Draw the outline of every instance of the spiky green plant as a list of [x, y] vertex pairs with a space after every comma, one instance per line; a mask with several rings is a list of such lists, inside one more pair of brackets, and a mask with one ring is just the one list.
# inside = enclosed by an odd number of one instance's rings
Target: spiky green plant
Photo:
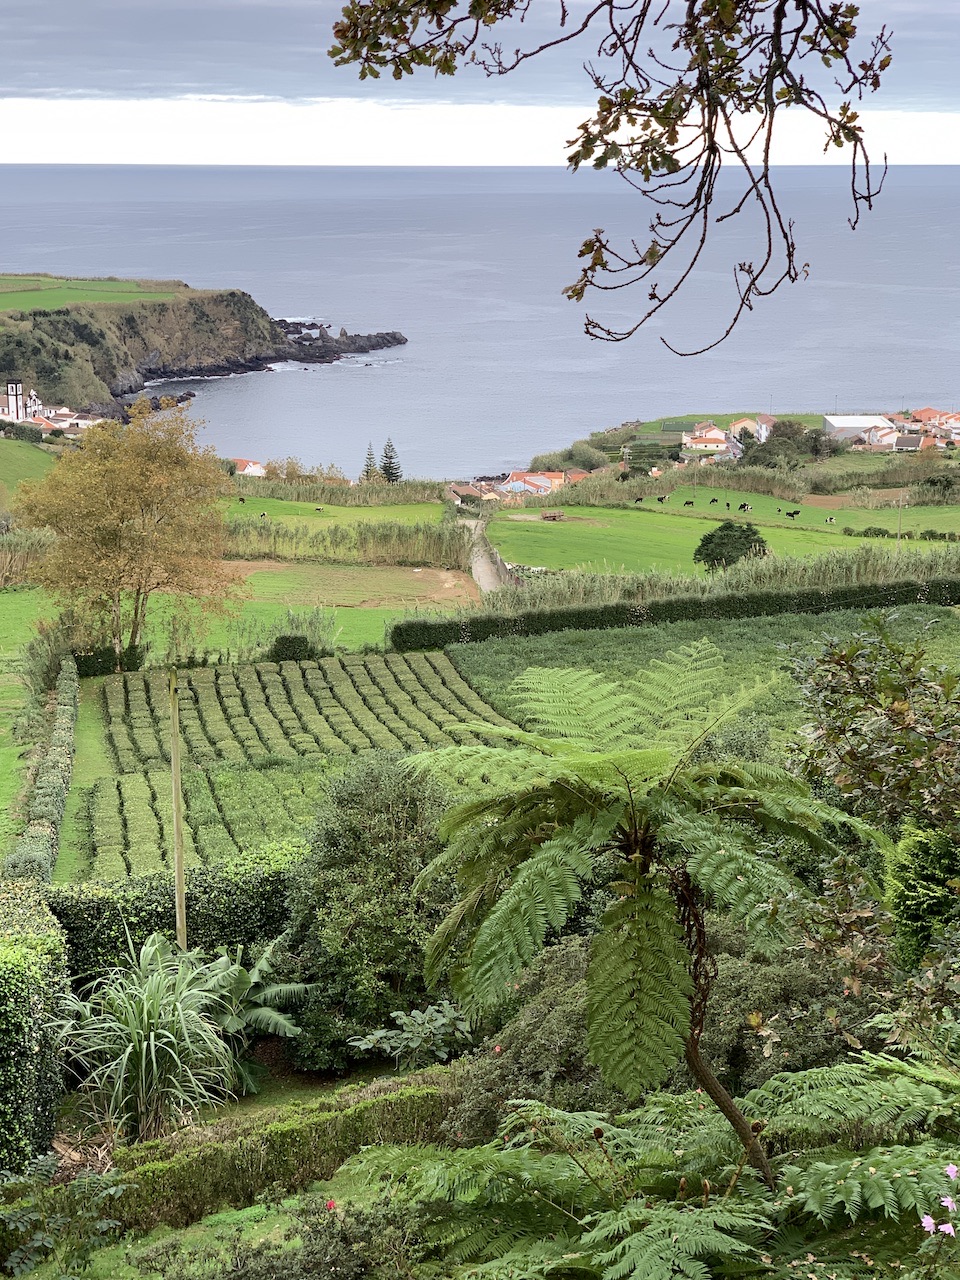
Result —
[[612, 881], [615, 897], [593, 942], [588, 978], [591, 1053], [612, 1084], [634, 1099], [658, 1085], [680, 1058], [735, 1131], [750, 1161], [771, 1186], [775, 1177], [754, 1125], [718, 1080], [699, 1048], [716, 967], [706, 942], [705, 911], [714, 907], [742, 925], [755, 946], [775, 947], [781, 936], [780, 906], [798, 887], [767, 851], [770, 835], [788, 837], [835, 856], [839, 851], [827, 833], [845, 825], [868, 837], [870, 828], [813, 797], [804, 782], [766, 763], [694, 762], [698, 748], [723, 720], [748, 703], [754, 691], [727, 696], [722, 654], [706, 639], [656, 661], [632, 679], [616, 684], [589, 670], [530, 669], [514, 684], [529, 730], [497, 729], [504, 746], [450, 748], [419, 758], [411, 767], [454, 776], [473, 798], [447, 813], [442, 830], [448, 846], [420, 879], [456, 871], [463, 895], [435, 937], [428, 962], [432, 978], [448, 967], [464, 1006], [477, 1010], [497, 1005], [512, 991], [515, 977], [543, 945], [549, 932], [562, 929], [591, 881]]
[[162, 934], [148, 936], [139, 952], [131, 951], [128, 965], [108, 970], [80, 996], [67, 994], [60, 1029], [62, 1043], [79, 1085], [79, 1097], [93, 1121], [120, 1141], [137, 1142], [155, 1139], [196, 1118], [201, 1108], [223, 1104], [231, 1095], [236, 1076], [235, 1056], [221, 1034], [221, 1023], [232, 1011], [223, 993], [210, 983], [198, 953], [176, 951]]

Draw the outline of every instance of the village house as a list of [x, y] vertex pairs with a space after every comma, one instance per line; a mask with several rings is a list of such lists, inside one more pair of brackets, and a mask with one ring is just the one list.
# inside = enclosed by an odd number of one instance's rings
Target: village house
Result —
[[893, 422], [886, 416], [860, 414], [862, 415], [825, 415], [823, 419], [823, 429], [827, 435], [836, 440], [848, 443], [852, 449], [891, 450], [896, 449], [896, 442], [901, 433]]
[[683, 432], [681, 438], [681, 446], [683, 450], [709, 451], [724, 448], [728, 443], [729, 435], [712, 422], [707, 421], [696, 424], [692, 432]]
[[551, 472], [511, 471], [503, 481], [495, 486], [500, 494], [524, 495], [529, 494], [543, 495], [553, 492], [570, 483], [575, 483], [586, 477], [589, 473], [581, 469], [577, 469], [567, 472]]
[[248, 476], [258, 478], [263, 478], [267, 475], [263, 464], [253, 460], [238, 458], [234, 458], [230, 460], [236, 465], [236, 476]]
[[0, 419], [12, 422], [22, 422], [44, 413], [44, 407], [35, 390], [31, 389], [28, 394], [24, 396], [23, 383], [18, 379], [8, 379], [6, 383], [6, 394], [0, 394]]

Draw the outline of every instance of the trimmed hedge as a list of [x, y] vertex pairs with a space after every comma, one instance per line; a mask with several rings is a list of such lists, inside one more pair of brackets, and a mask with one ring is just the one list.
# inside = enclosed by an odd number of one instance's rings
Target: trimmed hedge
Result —
[[[66, 939], [71, 976], [81, 979], [123, 962], [128, 953], [127, 933], [136, 948], [155, 930], [175, 938], [174, 878], [167, 872], [159, 872], [119, 881], [48, 885], [45, 890], [47, 904], [61, 926]], [[220, 946], [234, 947], [273, 939], [285, 930], [289, 860], [236, 857], [232, 862], [186, 871], [186, 897], [188, 945], [212, 953]]]
[[918, 603], [950, 606], [960, 603], [960, 578], [840, 586], [824, 590], [807, 589], [719, 594], [712, 596], [676, 596], [639, 605], [626, 602], [573, 606], [508, 615], [480, 613], [453, 619], [423, 617], [400, 620], [388, 632], [389, 646], [398, 652], [442, 649], [452, 644], [477, 642], [492, 638], [543, 634], [556, 631], [624, 628], [703, 618], [744, 618], [785, 613], [816, 613], [852, 609], [871, 609]]
[[69, 655], [63, 659], [56, 684], [54, 717], [49, 738], [38, 748], [42, 754], [27, 805], [27, 826], [3, 861], [2, 875], [8, 878], [49, 880], [59, 852], [59, 834], [72, 775], [79, 687], [76, 663]]
[[20, 1173], [32, 1158], [48, 1149], [62, 1092], [62, 1072], [55, 1038], [49, 1022], [66, 982], [66, 950], [62, 930], [44, 904], [40, 887], [28, 880], [0, 882], [0, 1168]]
[[435, 1142], [441, 1140], [441, 1126], [457, 1096], [452, 1075], [432, 1071], [433, 1084], [397, 1088], [350, 1104], [351, 1090], [304, 1106], [286, 1108], [267, 1118], [196, 1127], [159, 1142], [117, 1150], [114, 1155], [126, 1188], [110, 1210], [126, 1229], [144, 1233], [162, 1224], [180, 1228], [224, 1207], [241, 1208], [255, 1203], [265, 1192], [288, 1194], [331, 1177], [345, 1160], [370, 1144]]

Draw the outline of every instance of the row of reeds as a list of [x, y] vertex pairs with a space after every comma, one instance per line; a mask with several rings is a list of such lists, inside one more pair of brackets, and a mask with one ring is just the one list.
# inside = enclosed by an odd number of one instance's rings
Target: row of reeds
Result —
[[53, 534], [46, 530], [15, 529], [0, 535], [0, 589], [29, 582], [31, 568], [51, 545], [54, 539]]
[[274, 481], [261, 478], [243, 476], [234, 478], [238, 491], [241, 495], [309, 503], [356, 507], [397, 505], [413, 503], [443, 501], [445, 482], [425, 480], [403, 480], [396, 483], [366, 483], [354, 486], [327, 482], [293, 481]]
[[919, 582], [960, 575], [960, 544], [933, 544], [929, 550], [902, 545], [899, 550], [879, 542], [862, 544], [852, 551], [834, 550], [815, 557], [748, 557], [720, 572], [698, 576], [661, 572], [644, 573], [563, 571], [536, 575], [515, 586], [505, 586], [485, 595], [479, 610], [513, 615], [538, 609], [552, 609], [566, 606], [624, 602], [642, 604], [675, 596], [699, 596], [776, 589], [824, 588], [914, 580]]
[[397, 521], [359, 521], [353, 524], [333, 524], [317, 529], [246, 517], [235, 517], [227, 520], [226, 556], [233, 559], [313, 560], [340, 563], [363, 563], [373, 565], [407, 565], [437, 567], [467, 571], [470, 565], [471, 529], [452, 522], [409, 524]]

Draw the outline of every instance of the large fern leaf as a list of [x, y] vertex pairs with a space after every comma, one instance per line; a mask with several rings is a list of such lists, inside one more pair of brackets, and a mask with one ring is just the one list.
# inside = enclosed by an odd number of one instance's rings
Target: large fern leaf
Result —
[[685, 1037], [689, 1033], [691, 984], [686, 953], [672, 899], [645, 876], [637, 876], [624, 886], [624, 895], [606, 911], [601, 930], [593, 940], [588, 976], [588, 1032], [591, 1055], [609, 1081], [629, 1097], [638, 1098], [646, 1089], [658, 1086], [682, 1055]]
[[875, 1216], [898, 1219], [905, 1213], [915, 1214], [918, 1218], [938, 1204], [946, 1186], [943, 1167], [952, 1158], [953, 1148], [930, 1143], [917, 1145], [877, 1148], [861, 1153], [816, 1161], [809, 1165], [793, 1164], [782, 1169], [784, 1182], [798, 1206], [827, 1225], [841, 1219], [853, 1222]]
[[648, 1208], [643, 1202], [634, 1200], [615, 1210], [598, 1216], [589, 1232], [582, 1237], [581, 1248], [592, 1250], [604, 1280], [705, 1280], [712, 1280], [716, 1266], [757, 1255], [755, 1240], [759, 1233], [770, 1225], [768, 1218], [760, 1212], [734, 1205], [719, 1204], [715, 1207], [661, 1205]]

